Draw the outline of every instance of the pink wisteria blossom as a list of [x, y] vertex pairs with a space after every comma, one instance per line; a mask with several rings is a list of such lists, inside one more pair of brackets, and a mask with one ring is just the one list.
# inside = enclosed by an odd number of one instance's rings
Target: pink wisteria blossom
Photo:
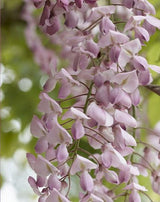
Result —
[[[139, 176], [151, 176], [151, 182], [153, 190], [160, 195], [160, 149], [159, 145], [160, 135], [159, 124], [150, 132], [145, 141], [141, 141], [140, 130], [142, 124], [139, 107], [143, 98], [140, 88], [150, 89], [158, 94], [156, 87], [151, 84], [153, 80], [150, 70], [160, 74], [160, 67], [148, 63], [146, 57], [139, 54], [143, 46], [150, 40], [150, 36], [160, 27], [160, 20], [155, 17], [155, 8], [146, 0], [111, 0], [103, 6], [97, 0], [56, 0], [26, 0], [23, 17], [27, 21], [26, 36], [28, 44], [34, 54], [35, 59], [43, 71], [48, 77], [40, 93], [38, 109], [41, 115], [34, 115], [31, 124], [31, 132], [37, 140], [35, 147], [36, 156], [28, 153], [27, 158], [28, 162], [37, 175], [36, 179], [29, 177], [28, 181], [33, 190], [39, 197], [39, 202], [67, 202], [72, 201], [74, 183], [79, 184], [78, 196], [80, 202], [112, 202], [118, 199], [133, 202], [140, 202], [143, 194], [151, 200], [144, 185], [139, 184]], [[38, 20], [34, 15], [34, 6], [38, 9], [41, 14], [39, 21], [40, 32], [47, 38], [50, 44], [49, 48], [44, 46], [36, 30]], [[143, 146], [143, 151], [139, 151], [139, 145]], [[58, 52], [54, 47], [58, 47]]]

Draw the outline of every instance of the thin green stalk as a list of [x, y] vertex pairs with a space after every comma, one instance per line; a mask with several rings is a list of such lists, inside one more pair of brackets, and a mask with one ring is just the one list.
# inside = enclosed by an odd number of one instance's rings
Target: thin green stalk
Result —
[[89, 88], [88, 94], [86, 100], [84, 107], [84, 111], [83, 109], [84, 113], [86, 113], [88, 105], [89, 99], [91, 95], [92, 89], [94, 83], [92, 82]]

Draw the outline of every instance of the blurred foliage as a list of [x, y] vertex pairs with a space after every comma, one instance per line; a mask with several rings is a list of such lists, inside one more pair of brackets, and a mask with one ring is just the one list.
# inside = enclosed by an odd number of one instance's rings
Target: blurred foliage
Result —
[[[41, 74], [40, 75], [39, 67], [37, 67], [33, 60], [33, 56], [30, 50], [27, 46], [24, 34], [25, 24], [21, 19], [21, 14], [23, 3], [21, 0], [14, 1], [7, 1], [3, 2], [2, 12], [2, 25], [1, 34], [3, 39], [1, 46], [2, 50], [1, 57], [2, 63], [6, 69], [11, 69], [15, 75], [15, 79], [11, 82], [5, 83], [2, 85], [2, 89], [4, 96], [4, 98], [1, 104], [1, 108], [12, 107], [8, 116], [2, 119], [1, 130], [1, 156], [8, 157], [12, 156], [17, 148], [25, 148], [29, 150], [33, 150], [35, 142], [34, 139], [27, 145], [21, 143], [18, 138], [19, 134], [28, 126], [31, 120], [33, 115], [36, 111], [37, 106], [39, 99], [40, 86], [39, 82]], [[32, 88], [27, 92], [23, 92], [18, 86], [18, 82], [23, 78], [29, 78], [32, 82]], [[21, 125], [20, 131], [14, 130], [9, 130], [10, 125], [10, 121], [14, 119], [19, 120]]]
[[[1, 156], [7, 158], [12, 156], [17, 149], [23, 148], [27, 151], [34, 153], [35, 138], [31, 138], [30, 142], [26, 144], [21, 142], [19, 139], [19, 137], [31, 121], [33, 114], [38, 112], [36, 111], [39, 100], [39, 93], [41, 89], [39, 81], [42, 75], [40, 70], [34, 62], [32, 53], [27, 46], [24, 34], [25, 22], [21, 19], [21, 15], [23, 11], [23, 0], [5, 0], [1, 2], [2, 27], [1, 32], [2, 37], [1, 44], [2, 53], [1, 54], [1, 59], [3, 64], [5, 68], [12, 69], [15, 74], [15, 78], [13, 82], [7, 84], [3, 84], [2, 89], [4, 94], [4, 98], [1, 104], [1, 108], [11, 107], [9, 115], [2, 119], [1, 126]], [[147, 58], [149, 64], [154, 64], [160, 66], [160, 31], [157, 31], [151, 38], [151, 39], [143, 49], [142, 52]], [[147, 111], [149, 118], [149, 124], [153, 127], [156, 122], [160, 120], [159, 112], [160, 108], [159, 105], [160, 101], [160, 97], [157, 95], [144, 89], [147, 102], [148, 106]], [[18, 82], [25, 77], [29, 78], [32, 82], [32, 88], [27, 92], [22, 92], [18, 86]], [[21, 124], [20, 130], [9, 130], [10, 125], [10, 121], [15, 119], [19, 120]], [[160, 18], [160, 0], [149, 0], [156, 7], [157, 13], [157, 17]], [[145, 184], [150, 191], [151, 189], [150, 180], [141, 176], [140, 180], [141, 184]], [[86, 146], [91, 153], [93, 149], [87, 145], [85, 141], [81, 142], [81, 143], [85, 149]], [[157, 195], [152, 192], [151, 191], [150, 196], [156, 201], [159, 199]], [[160, 84], [160, 78], [156, 79], [156, 84]], [[74, 202], [78, 201], [77, 199], [73, 198]], [[46, 40], [46, 45], [48, 44], [48, 40]], [[120, 202], [122, 198], [116, 201]], [[53, 97], [55, 93], [51, 93]], [[145, 198], [144, 201], [148, 201]]]

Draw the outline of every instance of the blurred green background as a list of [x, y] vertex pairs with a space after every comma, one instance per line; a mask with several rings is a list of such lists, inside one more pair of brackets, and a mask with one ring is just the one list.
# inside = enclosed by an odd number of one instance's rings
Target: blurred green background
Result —
[[[6, 202], [28, 202], [36, 201], [36, 198], [28, 184], [27, 179], [29, 175], [35, 175], [29, 167], [26, 161], [26, 152], [30, 152], [34, 153], [34, 148], [36, 140], [31, 136], [29, 127], [33, 114], [37, 112], [37, 105], [39, 101], [39, 93], [41, 89], [41, 84], [44, 76], [36, 64], [33, 59], [33, 55], [26, 43], [24, 32], [26, 24], [21, 18], [22, 10], [24, 4], [22, 0], [5, 0], [1, 2], [1, 62], [0, 77], [1, 87], [0, 91], [1, 113], [1, 173], [0, 177], [1, 195], [1, 201]], [[144, 96], [146, 96], [146, 101], [148, 120], [149, 127], [153, 128], [156, 122], [160, 120], [160, 97], [157, 95], [148, 91], [144, 91]], [[160, 31], [157, 31], [151, 38], [150, 42], [142, 49], [142, 54], [146, 56], [149, 64], [155, 64], [160, 66]], [[150, 197], [156, 202], [160, 202], [160, 197], [151, 191], [150, 186], [150, 180], [143, 177], [141, 177], [140, 184], [145, 184], [150, 191]], [[157, 17], [160, 18], [160, 0], [150, 0], [150, 2], [154, 4], [157, 11]], [[155, 83], [160, 84], [159, 78]], [[144, 202], [146, 202], [147, 198], [143, 198]], [[77, 202], [77, 199], [73, 199], [73, 202]]]

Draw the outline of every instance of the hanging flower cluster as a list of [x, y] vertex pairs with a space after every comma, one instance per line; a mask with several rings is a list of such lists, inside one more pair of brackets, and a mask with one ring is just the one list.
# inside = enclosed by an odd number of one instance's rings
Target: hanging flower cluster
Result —
[[[28, 180], [35, 193], [39, 196], [39, 202], [69, 202], [72, 189], [72, 176], [77, 176], [80, 185], [79, 202], [112, 202], [121, 196], [131, 202], [139, 202], [141, 193], [150, 198], [147, 194], [147, 189], [138, 183], [138, 175], [151, 175], [152, 186], [154, 191], [160, 194], [160, 128], [158, 124], [155, 130], [150, 132], [149, 141], [143, 142], [137, 132], [141, 127], [141, 120], [137, 120], [138, 106], [143, 98], [140, 94], [139, 87], [151, 88], [152, 77], [150, 69], [160, 74], [160, 67], [148, 64], [147, 60], [138, 54], [141, 49], [155, 32], [156, 28], [160, 29], [160, 20], [154, 17], [156, 9], [146, 0], [111, 0], [102, 7], [94, 0], [59, 0], [55, 1], [49, 0], [32, 0], [36, 8], [43, 8], [40, 20], [40, 27], [53, 46], [61, 47], [59, 54], [44, 47], [36, 33], [36, 21], [32, 15], [33, 8], [30, 1], [26, 1], [26, 8], [23, 16], [28, 24], [26, 32], [28, 43], [34, 53], [36, 61], [49, 76], [40, 95], [40, 102], [37, 109], [42, 113], [42, 117], [34, 116], [31, 123], [31, 133], [38, 139], [35, 148], [38, 157], [27, 153], [28, 162], [37, 175], [37, 180], [30, 176]], [[58, 66], [62, 59], [67, 61], [66, 67], [59, 70]], [[59, 88], [57, 98], [53, 99], [49, 93]], [[143, 145], [144, 151], [138, 153], [136, 149], [137, 145]], [[109, 183], [115, 185], [112, 189], [108, 187]]]

